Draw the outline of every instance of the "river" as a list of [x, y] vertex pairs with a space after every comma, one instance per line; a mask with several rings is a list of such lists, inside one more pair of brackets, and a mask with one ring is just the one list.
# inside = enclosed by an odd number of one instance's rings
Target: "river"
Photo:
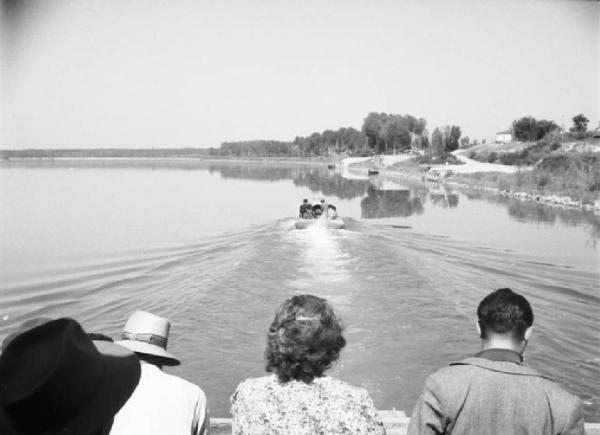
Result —
[[[230, 394], [244, 377], [263, 375], [265, 334], [277, 306], [293, 293], [313, 293], [329, 299], [344, 323], [348, 345], [330, 374], [368, 389], [378, 408], [411, 411], [427, 374], [446, 364], [477, 352], [479, 344], [474, 325], [477, 304], [489, 291], [509, 286], [529, 298], [535, 313], [534, 332], [526, 353], [526, 361], [584, 399], [587, 422], [600, 421], [600, 218], [592, 214], [454, 191], [409, 180], [393, 180], [305, 165], [192, 161], [64, 160], [0, 163], [0, 338], [30, 316], [72, 316], [90, 330], [117, 336], [130, 313], [141, 308], [172, 319], [169, 349], [183, 360], [181, 366], [167, 370], [199, 384], [208, 396], [213, 416], [228, 416]], [[304, 197], [316, 201], [322, 197], [336, 206], [347, 225], [345, 230], [294, 230], [293, 219]]]

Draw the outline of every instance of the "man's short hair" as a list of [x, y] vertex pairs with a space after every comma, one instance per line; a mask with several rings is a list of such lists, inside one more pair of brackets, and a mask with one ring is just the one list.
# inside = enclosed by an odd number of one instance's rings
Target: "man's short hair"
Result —
[[478, 320], [481, 330], [481, 338], [486, 339], [490, 332], [501, 334], [511, 334], [516, 340], [523, 340], [525, 332], [532, 324], [534, 318], [531, 306], [525, 297], [514, 292], [509, 288], [501, 288], [486, 296], [480, 303], [477, 310]]

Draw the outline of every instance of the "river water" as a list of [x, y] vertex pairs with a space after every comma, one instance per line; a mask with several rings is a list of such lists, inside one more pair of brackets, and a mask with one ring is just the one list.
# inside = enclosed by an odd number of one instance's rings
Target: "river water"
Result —
[[[207, 394], [213, 416], [228, 416], [230, 394], [243, 378], [262, 375], [265, 334], [276, 307], [293, 293], [312, 293], [329, 299], [344, 323], [348, 344], [330, 374], [367, 389], [380, 409], [404, 409], [409, 415], [427, 374], [444, 365], [479, 351], [474, 325], [477, 304], [490, 290], [508, 286], [524, 294], [532, 303], [535, 316], [534, 332], [526, 353], [527, 362], [584, 399], [587, 421], [600, 421], [600, 218], [591, 214], [457, 192], [408, 180], [392, 180], [301, 165], [221, 163], [194, 161], [111, 161], [4, 162], [0, 164], [0, 338], [30, 316], [75, 316], [87, 329], [117, 336], [130, 313], [141, 308], [172, 319], [169, 349], [183, 360], [181, 367], [166, 369], [199, 384]], [[294, 230], [293, 219], [303, 197], [335, 204], [347, 225], [346, 230]]]

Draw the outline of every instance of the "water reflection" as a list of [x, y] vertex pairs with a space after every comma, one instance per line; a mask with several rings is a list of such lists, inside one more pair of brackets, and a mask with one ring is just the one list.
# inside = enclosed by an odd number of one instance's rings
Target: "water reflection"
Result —
[[412, 195], [411, 190], [378, 190], [371, 186], [368, 188], [368, 196], [361, 200], [361, 217], [367, 219], [397, 217], [407, 217], [416, 214], [422, 214], [424, 210], [423, 202], [424, 198]]
[[432, 204], [444, 208], [454, 208], [458, 207], [459, 201], [459, 194], [453, 191], [441, 190], [436, 190], [434, 191], [430, 191], [429, 198]]
[[249, 165], [245, 164], [210, 164], [208, 169], [210, 173], [218, 173], [223, 179], [239, 179], [261, 181], [279, 181], [297, 177], [299, 172], [305, 171], [305, 168], [283, 167], [275, 167], [258, 164]]
[[346, 200], [360, 199], [361, 215], [364, 219], [399, 217], [406, 217], [424, 212], [427, 198], [432, 206], [451, 209], [459, 206], [460, 196], [464, 195], [470, 200], [483, 200], [505, 206], [509, 217], [516, 221], [526, 223], [540, 223], [551, 225], [559, 223], [570, 226], [589, 225], [593, 239], [600, 239], [600, 217], [591, 212], [556, 207], [489, 194], [477, 190], [461, 191], [461, 195], [436, 183], [422, 183], [411, 180], [398, 181], [383, 177], [369, 177], [362, 173], [355, 173], [347, 169], [338, 173], [310, 163], [276, 162], [232, 162], [201, 159], [44, 159], [36, 160], [4, 161], [0, 162], [0, 168], [61, 169], [117, 169], [206, 171], [219, 175], [224, 179], [235, 179], [272, 182], [291, 180], [295, 186], [306, 187], [315, 193]]
[[572, 208], [554, 207], [531, 201], [523, 201], [508, 197], [501, 196], [469, 191], [467, 195], [470, 199], [484, 200], [506, 206], [507, 211], [510, 218], [523, 223], [532, 223], [553, 225], [557, 223], [561, 223], [570, 226], [577, 226], [586, 223], [590, 224], [595, 238], [600, 237], [600, 217], [589, 211], [583, 211]]
[[318, 168], [314, 168], [303, 172], [294, 177], [293, 181], [296, 186], [303, 186], [307, 187], [314, 192], [320, 192], [326, 196], [335, 196], [341, 199], [353, 199], [363, 196], [366, 192], [369, 185], [368, 180], [350, 180], [343, 178], [340, 174]]

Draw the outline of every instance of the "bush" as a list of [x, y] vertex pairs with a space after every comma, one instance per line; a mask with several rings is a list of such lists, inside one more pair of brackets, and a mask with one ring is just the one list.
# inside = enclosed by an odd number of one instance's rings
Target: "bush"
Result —
[[501, 164], [506, 165], [516, 165], [519, 159], [520, 153], [504, 153], [499, 156], [499, 160]]
[[542, 174], [538, 174], [536, 184], [538, 189], [541, 190], [550, 182], [550, 176], [546, 173], [540, 173]]
[[487, 156], [489, 157], [487, 159], [488, 163], [492, 163], [498, 160], [498, 153], [494, 152], [492, 152]]

